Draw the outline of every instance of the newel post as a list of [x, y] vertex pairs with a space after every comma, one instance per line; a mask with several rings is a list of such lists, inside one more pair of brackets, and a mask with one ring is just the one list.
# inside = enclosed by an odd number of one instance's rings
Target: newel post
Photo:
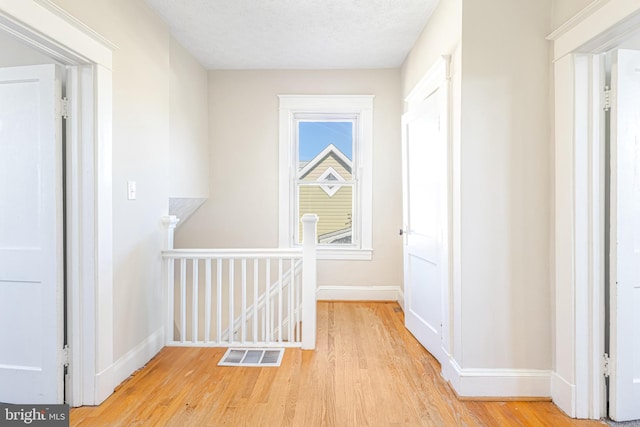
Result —
[[[165, 309], [164, 329], [165, 345], [174, 340], [173, 334], [174, 324], [174, 300], [173, 296], [174, 288], [174, 259], [168, 258], [162, 262], [163, 268], [164, 295]], [[179, 219], [172, 215], [162, 216], [162, 220], [165, 230], [165, 236], [163, 244], [163, 250], [169, 251], [174, 249], [174, 232]]]
[[301, 219], [303, 226], [303, 267], [302, 290], [302, 349], [310, 350], [315, 349], [316, 343], [316, 301], [317, 279], [317, 228], [318, 216], [314, 214], [305, 214]]
[[163, 245], [163, 250], [174, 250], [174, 232], [176, 227], [179, 220], [176, 216], [172, 215], [167, 215], [162, 217], [162, 221], [165, 229], [165, 239]]

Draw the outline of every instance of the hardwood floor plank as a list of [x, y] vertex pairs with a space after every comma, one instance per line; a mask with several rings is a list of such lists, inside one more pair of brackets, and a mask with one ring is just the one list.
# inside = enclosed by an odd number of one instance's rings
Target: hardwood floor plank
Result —
[[404, 326], [404, 318], [396, 303], [384, 302], [319, 302], [318, 307], [317, 351], [286, 350], [281, 366], [277, 368], [217, 367], [225, 349], [215, 348], [165, 348], [141, 370], [121, 385], [111, 397], [98, 407], [75, 408], [71, 410], [71, 426], [235, 426], [355, 426], [582, 426], [598, 426], [600, 422], [569, 419], [552, 402], [501, 402], [461, 401], [441, 376], [439, 364], [415, 339]]

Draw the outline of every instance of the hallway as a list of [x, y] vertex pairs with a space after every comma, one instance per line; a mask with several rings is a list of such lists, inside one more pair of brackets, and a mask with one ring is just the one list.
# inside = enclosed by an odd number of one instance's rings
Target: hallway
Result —
[[71, 426], [352, 426], [573, 426], [602, 425], [597, 422], [569, 419], [551, 402], [499, 402], [459, 401], [440, 375], [440, 367], [403, 326], [403, 314], [396, 303], [346, 302], [318, 302], [318, 344], [315, 353], [287, 348], [281, 368], [239, 368], [217, 367], [225, 348], [165, 348], [146, 366], [118, 388], [114, 394], [99, 407], [83, 407], [71, 410]]

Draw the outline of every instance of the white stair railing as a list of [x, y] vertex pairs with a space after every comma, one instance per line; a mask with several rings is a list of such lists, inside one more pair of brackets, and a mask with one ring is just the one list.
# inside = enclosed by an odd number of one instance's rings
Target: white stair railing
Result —
[[302, 248], [292, 249], [173, 249], [173, 233], [178, 220], [173, 215], [162, 218], [166, 229], [165, 249], [162, 254], [164, 262], [165, 302], [165, 341], [168, 346], [286, 346], [314, 349], [316, 339], [316, 267], [317, 215], [306, 215], [302, 218], [304, 235]]

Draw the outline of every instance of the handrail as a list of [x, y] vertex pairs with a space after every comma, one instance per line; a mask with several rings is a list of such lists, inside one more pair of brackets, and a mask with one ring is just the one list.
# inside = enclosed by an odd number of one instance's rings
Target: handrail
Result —
[[261, 259], [266, 258], [281, 257], [295, 259], [302, 259], [302, 248], [298, 249], [272, 249], [274, 248], [262, 249], [255, 248], [251, 249], [179, 249], [163, 250], [161, 253], [163, 258], [168, 259], [190, 258], [204, 259], [213, 257], [225, 259], [236, 258], [257, 258]]

